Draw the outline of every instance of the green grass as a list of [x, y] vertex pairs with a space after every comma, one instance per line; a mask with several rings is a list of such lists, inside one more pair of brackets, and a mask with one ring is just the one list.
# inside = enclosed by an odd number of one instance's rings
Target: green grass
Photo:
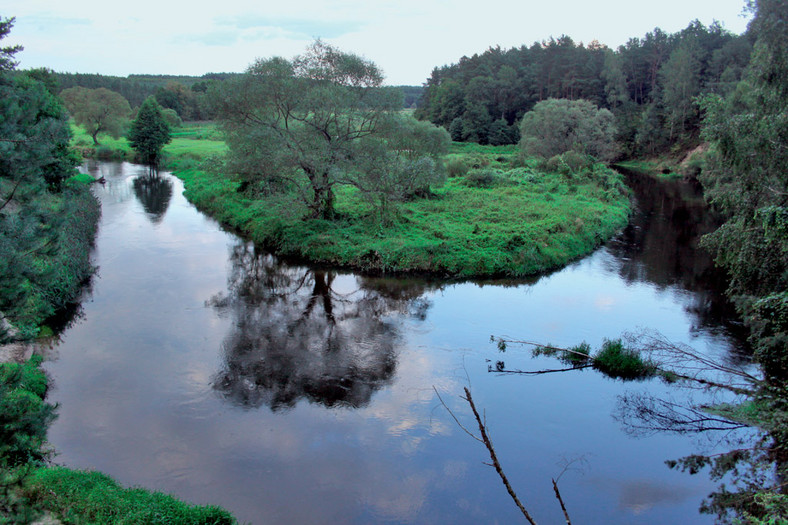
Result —
[[[207, 124], [192, 125], [188, 124], [181, 128], [177, 128], [171, 132], [172, 141], [164, 147], [163, 152], [166, 164], [170, 161], [181, 162], [189, 160], [194, 161], [201, 160], [213, 154], [224, 154], [227, 149], [215, 125]], [[77, 148], [84, 157], [106, 160], [123, 160], [132, 161], [134, 157], [134, 152], [125, 137], [116, 138], [103, 134], [99, 134], [100, 146], [95, 146], [92, 139], [83, 128], [79, 127], [72, 120], [71, 127], [73, 134], [72, 145]]]
[[499, 276], [525, 276], [556, 268], [588, 253], [627, 224], [629, 209], [627, 193], [618, 175], [598, 165], [593, 171], [573, 179], [557, 174], [540, 173], [527, 167], [498, 172], [499, 183], [490, 188], [479, 188], [468, 184], [465, 177], [453, 177], [429, 199], [420, 199], [400, 204], [396, 218], [387, 225], [377, 223], [371, 209], [353, 188], [342, 188], [337, 193], [337, 210], [341, 218], [333, 221], [302, 220], [304, 209], [296, 202], [285, 198], [253, 199], [237, 192], [238, 184], [227, 177], [217, 176], [193, 167], [175, 172], [185, 182], [185, 196], [207, 213], [281, 255], [373, 272], [411, 272], [435, 274], [446, 277]]
[[599, 352], [592, 357], [592, 367], [611, 378], [628, 380], [649, 378], [657, 375], [657, 368], [655, 364], [642, 357], [638, 351], [625, 347], [621, 340], [605, 340]]
[[236, 523], [232, 515], [220, 507], [189, 505], [169, 495], [140, 488], [123, 488], [108, 476], [98, 472], [73, 470], [61, 467], [40, 469], [34, 473], [25, 491], [27, 497], [66, 523], [95, 524], [174, 524], [219, 525]]

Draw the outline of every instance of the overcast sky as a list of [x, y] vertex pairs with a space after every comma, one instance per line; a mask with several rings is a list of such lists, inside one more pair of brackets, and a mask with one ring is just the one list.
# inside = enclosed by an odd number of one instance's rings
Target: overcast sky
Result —
[[681, 30], [696, 18], [707, 25], [716, 20], [733, 33], [743, 33], [749, 18], [742, 18], [744, 0], [663, 0], [640, 2], [629, 0], [380, 0], [276, 0], [228, 0], [205, 2], [154, 0], [111, 2], [104, 0], [5, 0], [2, 18], [16, 16], [15, 27], [1, 45], [21, 43], [26, 49], [17, 55], [21, 68], [48, 67], [57, 71], [127, 76], [133, 73], [200, 75], [209, 72], [236, 72], [244, 70], [255, 58], [275, 56], [291, 57], [302, 52], [316, 36], [342, 49], [367, 57], [384, 70], [387, 84], [421, 85], [434, 67], [457, 62], [461, 56], [480, 53], [499, 44], [504, 49], [567, 34], [577, 43], [595, 40], [614, 48], [657, 27], [669, 32]]

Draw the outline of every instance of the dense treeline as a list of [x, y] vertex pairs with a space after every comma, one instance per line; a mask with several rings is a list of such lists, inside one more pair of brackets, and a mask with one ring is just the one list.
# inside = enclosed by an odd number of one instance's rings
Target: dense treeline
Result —
[[664, 151], [675, 145], [690, 146], [699, 140], [700, 112], [692, 98], [704, 93], [728, 94], [736, 85], [749, 61], [752, 37], [733, 35], [715, 23], [708, 27], [695, 20], [682, 31], [670, 35], [658, 28], [613, 50], [595, 41], [588, 44], [576, 43], [567, 36], [506, 50], [496, 47], [471, 57], [462, 57], [458, 63], [434, 69], [427, 82], [416, 116], [445, 127], [455, 140], [494, 144], [516, 143], [518, 139], [517, 123], [536, 103], [551, 98], [584, 99], [615, 113], [624, 155], [646, 155]]
[[[118, 93], [126, 99], [132, 108], [139, 108], [148, 97], [153, 96], [163, 108], [175, 111], [180, 119], [187, 121], [211, 120], [216, 118], [215, 111], [205, 96], [211, 84], [239, 76], [239, 73], [209, 73], [199, 76], [153, 75], [131, 75], [124, 77], [85, 73], [65, 73], [39, 69], [17, 73], [32, 76], [48, 83], [51, 91], [56, 93], [75, 88], [98, 89], [102, 88]], [[402, 94], [403, 108], [414, 108], [422, 94], [423, 86], [396, 86]]]
[[133, 108], [139, 107], [148, 97], [153, 96], [162, 107], [174, 110], [181, 119], [189, 121], [213, 119], [213, 114], [205, 99], [205, 94], [210, 83], [228, 78], [235, 75], [228, 73], [210, 73], [199, 77], [189, 76], [149, 75], [130, 75], [126, 77], [108, 76], [97, 74], [69, 73], [52, 73], [60, 90], [78, 87], [93, 89], [104, 88], [118, 93], [126, 99]]

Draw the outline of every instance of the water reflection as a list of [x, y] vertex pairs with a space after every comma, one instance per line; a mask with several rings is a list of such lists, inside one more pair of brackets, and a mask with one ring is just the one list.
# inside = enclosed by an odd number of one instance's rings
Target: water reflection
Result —
[[691, 302], [686, 309], [696, 320], [695, 331], [724, 332], [744, 342], [744, 335], [736, 320], [737, 316], [733, 307], [724, 294], [727, 284], [726, 274], [715, 267], [712, 256], [698, 245], [702, 236], [716, 229], [720, 222], [706, 207], [700, 187], [684, 181], [668, 181], [620, 169], [625, 176], [637, 199], [637, 211], [623, 233], [607, 245], [619, 265], [618, 273], [627, 283], [650, 282], [661, 288], [676, 286], [691, 293]]
[[215, 296], [207, 302], [221, 313], [233, 317], [233, 327], [223, 343], [224, 368], [214, 378], [214, 388], [234, 403], [246, 407], [268, 406], [274, 411], [294, 406], [301, 398], [329, 407], [340, 406], [357, 408], [368, 404], [374, 392], [390, 381], [396, 368], [397, 347], [400, 337], [398, 322], [388, 315], [397, 312], [423, 319], [430, 303], [421, 298], [425, 290], [424, 285], [406, 281], [359, 279], [334, 272], [285, 265], [269, 255], [257, 252], [251, 244], [240, 243], [232, 248], [228, 293]]
[[171, 181], [168, 176], [162, 176], [156, 171], [149, 171], [147, 175], [143, 175], [136, 177], [133, 181], [133, 190], [150, 220], [155, 224], [160, 223], [167, 210], [173, 194], [173, 186]]

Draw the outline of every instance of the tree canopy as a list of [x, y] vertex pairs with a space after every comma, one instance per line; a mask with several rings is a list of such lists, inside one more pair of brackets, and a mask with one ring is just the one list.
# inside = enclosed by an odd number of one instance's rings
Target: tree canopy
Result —
[[163, 147], [171, 141], [170, 128], [163, 114], [162, 109], [153, 97], [148, 97], [140, 107], [136, 117], [132, 123], [127, 137], [132, 148], [135, 149], [140, 159], [147, 164], [154, 165], [158, 163]]
[[592, 156], [600, 160], [609, 161], [616, 156], [615, 138], [616, 134], [615, 119], [612, 113], [605, 109], [599, 109], [591, 102], [584, 100], [548, 99], [535, 105], [533, 110], [525, 114], [521, 123], [521, 146], [527, 154], [548, 158], [571, 151]]
[[[293, 191], [297, 193], [313, 218], [334, 218], [334, 187], [338, 184], [348, 184], [379, 195], [394, 194], [383, 189], [396, 179], [397, 193], [405, 187], [415, 192], [438, 178], [442, 168], [438, 156], [448, 143], [445, 132], [431, 127], [417, 127], [425, 141], [404, 145], [403, 130], [411, 125], [396, 113], [402, 106], [400, 90], [382, 87], [383, 75], [375, 64], [356, 55], [344, 52], [317, 40], [305, 53], [290, 60], [278, 57], [256, 60], [242, 76], [225, 81], [212, 92], [230, 150], [227, 166], [243, 181], [243, 189], [255, 192]], [[368, 161], [372, 155], [384, 164], [380, 165]], [[431, 163], [425, 161], [415, 167], [423, 156], [432, 159]]]
[[62, 90], [61, 95], [70, 114], [78, 125], [83, 126], [91, 136], [95, 145], [99, 145], [98, 138], [98, 133], [106, 133], [116, 138], [122, 134], [131, 112], [131, 108], [127, 100], [120, 94], [105, 88], [90, 89], [79, 87]]

